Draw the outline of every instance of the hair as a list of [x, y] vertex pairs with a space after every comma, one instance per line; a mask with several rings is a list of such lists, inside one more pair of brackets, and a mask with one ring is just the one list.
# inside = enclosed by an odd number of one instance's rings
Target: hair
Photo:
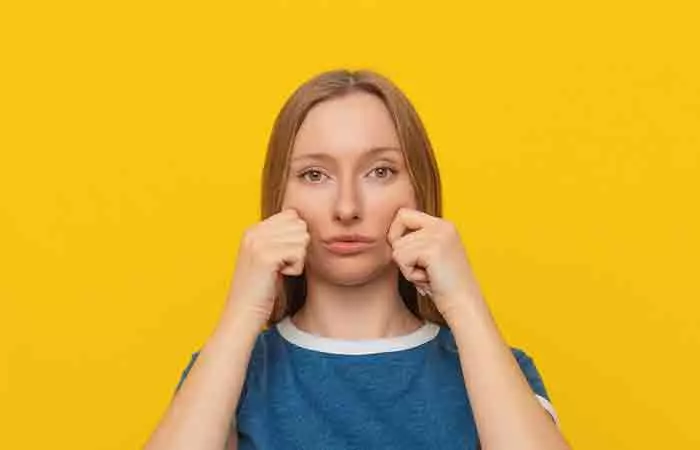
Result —
[[[369, 70], [333, 70], [321, 73], [310, 79], [297, 88], [284, 104], [275, 121], [270, 136], [262, 175], [261, 216], [263, 220], [281, 211], [293, 148], [297, 133], [308, 112], [316, 105], [324, 101], [356, 92], [370, 93], [383, 101], [393, 120], [415, 194], [418, 209], [435, 217], [442, 217], [441, 183], [436, 159], [426, 131], [415, 109], [404, 93], [389, 78]], [[304, 274], [297, 276], [283, 276], [283, 282], [278, 285], [275, 301], [267, 326], [272, 326], [288, 315], [293, 315], [303, 306], [306, 296], [306, 278]], [[415, 287], [399, 272], [399, 292], [408, 309], [418, 318], [445, 325], [445, 320], [431, 299], [418, 293]]]

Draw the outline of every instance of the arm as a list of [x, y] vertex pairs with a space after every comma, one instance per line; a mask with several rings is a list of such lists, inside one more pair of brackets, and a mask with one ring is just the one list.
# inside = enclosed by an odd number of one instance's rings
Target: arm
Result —
[[465, 384], [471, 403], [482, 448], [490, 450], [568, 450], [569, 447], [554, 422], [539, 404], [511, 351], [502, 338], [484, 300], [455, 225], [443, 219], [409, 208], [400, 208], [387, 233], [387, 238], [393, 249], [393, 257], [406, 279], [414, 283], [421, 294], [428, 293], [451, 329], [456, 341]]
[[227, 443], [226, 450], [238, 450], [238, 447], [237, 436], [233, 428], [229, 435], [229, 437]]
[[247, 229], [244, 235], [239, 249], [233, 278], [222, 318], [198, 356], [196, 362], [176, 393], [168, 410], [144, 450], [219, 450], [237, 448], [236, 411], [244, 386], [250, 360], [257, 338], [273, 311], [278, 287], [284, 275], [302, 275], [306, 252], [310, 237], [306, 223], [294, 209], [286, 209]]
[[552, 418], [538, 401], [532, 391], [508, 345], [504, 342], [485, 302], [480, 298], [459, 302], [462, 308], [450, 325], [457, 344], [464, 380], [471, 402], [482, 448], [489, 450], [569, 450], [570, 448]]
[[144, 450], [178, 450], [182, 449], [219, 450], [224, 449], [231, 450], [237, 448], [235, 428], [230, 425], [241, 395], [250, 358], [259, 330], [253, 321], [239, 315], [230, 314], [222, 320], [201, 351], [196, 362], [174, 397], [167, 411], [146, 445]]

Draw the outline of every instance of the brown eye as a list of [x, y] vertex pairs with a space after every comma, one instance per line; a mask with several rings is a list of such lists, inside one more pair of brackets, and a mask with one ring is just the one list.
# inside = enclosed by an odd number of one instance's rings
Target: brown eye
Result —
[[305, 171], [301, 174], [300, 175], [301, 178], [312, 183], [316, 183], [320, 181], [322, 181], [324, 175], [321, 171], [313, 169]]
[[387, 178], [391, 175], [395, 173], [395, 170], [389, 167], [383, 166], [382, 167], [378, 167], [373, 170], [373, 171], [377, 178]]

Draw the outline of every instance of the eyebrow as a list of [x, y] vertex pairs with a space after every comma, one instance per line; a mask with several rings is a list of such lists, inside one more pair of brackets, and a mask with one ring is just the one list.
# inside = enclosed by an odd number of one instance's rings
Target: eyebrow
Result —
[[[334, 157], [327, 153], [319, 152], [314, 153], [310, 153], [299, 155], [293, 158], [292, 157], [292, 162], [309, 159], [310, 160], [333, 161]], [[391, 146], [377, 146], [369, 149], [362, 157], [362, 160], [382, 153], [393, 152], [397, 152], [402, 155], [402, 152], [400, 148]]]

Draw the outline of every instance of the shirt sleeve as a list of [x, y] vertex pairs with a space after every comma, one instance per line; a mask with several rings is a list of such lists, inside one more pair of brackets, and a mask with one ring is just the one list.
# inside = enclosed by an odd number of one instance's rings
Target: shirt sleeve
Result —
[[551, 416], [557, 425], [559, 425], [557, 414], [550, 400], [550, 398], [540, 374], [532, 358], [522, 350], [516, 348], [512, 348], [513, 355], [518, 363], [522, 372], [535, 395], [537, 399], [544, 408]]

